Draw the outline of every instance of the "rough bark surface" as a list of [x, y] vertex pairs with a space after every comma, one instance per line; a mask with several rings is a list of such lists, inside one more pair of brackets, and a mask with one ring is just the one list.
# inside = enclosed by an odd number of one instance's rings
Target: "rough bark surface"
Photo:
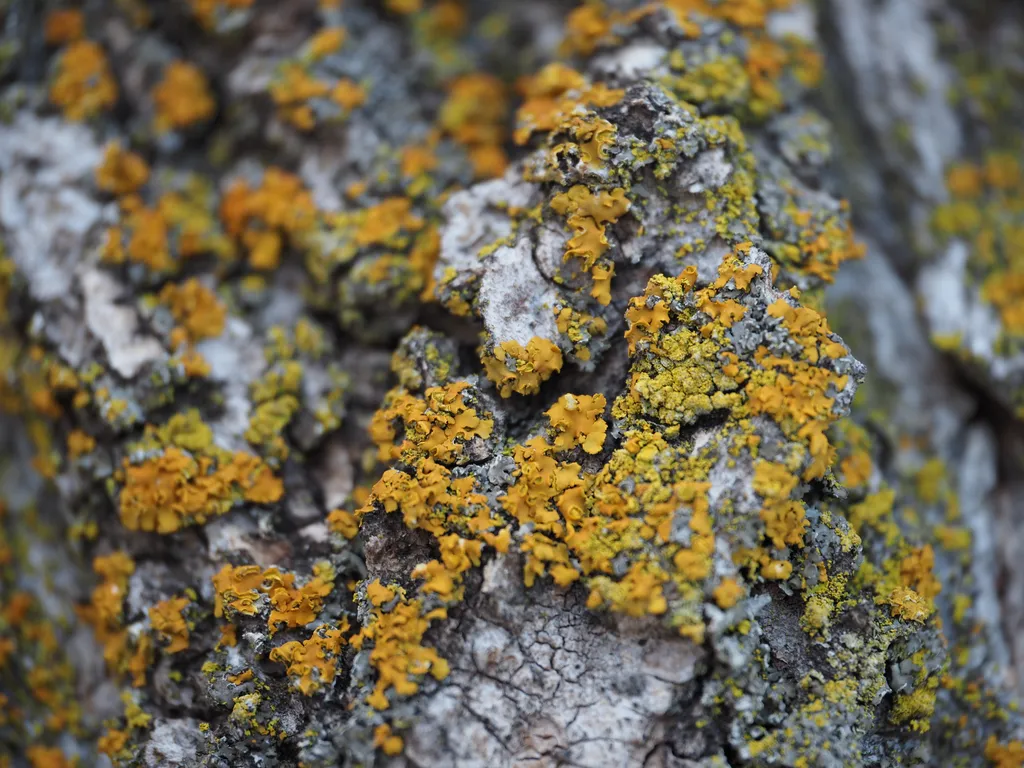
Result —
[[0, 768], [86, 766], [801, 766], [1024, 766], [1024, 727], [1014, 701], [1024, 689], [1024, 579], [1015, 527], [1024, 504], [1024, 174], [1020, 171], [1024, 17], [1017, 4], [937, 0], [690, 0], [504, 3], [461, 0], [190, 0], [65, 3], [0, 0], [0, 360]]

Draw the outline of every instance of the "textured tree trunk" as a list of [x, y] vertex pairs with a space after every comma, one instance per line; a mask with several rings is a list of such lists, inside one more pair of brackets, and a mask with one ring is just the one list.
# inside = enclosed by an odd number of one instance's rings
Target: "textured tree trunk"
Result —
[[386, 0], [381, 2], [126, 1], [67, 5], [0, 1], [0, 230], [2, 459], [0, 470], [0, 766], [669, 766], [1024, 765], [1018, 695], [1024, 586], [1014, 521], [1024, 503], [1024, 179], [1019, 168], [1024, 19], [1014, 2], [714, 0], [585, 3]]

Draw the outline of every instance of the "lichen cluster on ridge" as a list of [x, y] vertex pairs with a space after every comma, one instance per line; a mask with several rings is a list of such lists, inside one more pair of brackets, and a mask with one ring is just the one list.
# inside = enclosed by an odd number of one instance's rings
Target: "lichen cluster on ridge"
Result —
[[[1024, 758], [1019, 717], [996, 678], [970, 561], [972, 535], [941, 459], [926, 460], [907, 483], [866, 429], [854, 396], [868, 373], [825, 316], [824, 290], [846, 263], [863, 258], [846, 204], [826, 192], [827, 123], [806, 104], [823, 73], [815, 40], [793, 34], [807, 8], [797, 0], [673, 0], [584, 4], [567, 12], [562, 42], [549, 40], [555, 6], [527, 1], [520, 12], [454, 0], [321, 3], [287, 9], [239, 0], [49, 7], [43, 31], [50, 67], [46, 87], [5, 82], [0, 173], [2, 416], [10, 429], [0, 511], [0, 740], [13, 751], [0, 768], [84, 765], [596, 765], [1019, 765]], [[986, 167], [950, 171], [954, 202], [935, 214], [944, 235], [990, 244], [982, 224], [1018, 207], [1019, 175]], [[1015, 334], [1015, 282], [987, 278], [981, 290]]]

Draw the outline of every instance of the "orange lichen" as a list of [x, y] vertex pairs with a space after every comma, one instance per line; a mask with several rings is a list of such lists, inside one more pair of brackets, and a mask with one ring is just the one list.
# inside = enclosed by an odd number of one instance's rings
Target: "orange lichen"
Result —
[[194, 16], [205, 28], [210, 30], [215, 29], [219, 20], [230, 13], [247, 9], [251, 7], [255, 0], [187, 0]]
[[507, 159], [503, 148], [508, 109], [505, 85], [494, 76], [483, 73], [474, 73], [455, 78], [448, 86], [448, 95], [440, 110], [437, 123], [444, 133], [467, 148], [470, 162], [478, 179], [500, 176], [505, 170]]
[[269, 657], [271, 661], [287, 664], [287, 672], [303, 695], [309, 696], [334, 681], [337, 671], [337, 660], [346, 641], [345, 636], [349, 629], [348, 620], [342, 619], [341, 623], [336, 626], [324, 624], [315, 629], [306, 641], [291, 641], [271, 650]]
[[159, 296], [161, 302], [167, 305], [173, 317], [187, 332], [189, 340], [193, 342], [218, 336], [223, 332], [226, 314], [226, 309], [214, 293], [196, 278], [191, 278], [180, 284], [169, 283], [162, 290]]
[[99, 188], [103, 190], [119, 196], [136, 192], [149, 179], [149, 168], [141, 156], [134, 152], [123, 149], [118, 142], [112, 142], [107, 145], [102, 163], [96, 170], [96, 181]]
[[313, 99], [323, 98], [330, 92], [330, 85], [311, 76], [302, 65], [294, 62], [286, 62], [281, 68], [278, 77], [270, 84], [269, 91], [282, 119], [290, 123], [301, 130], [308, 131], [315, 127], [316, 122], [313, 110], [308, 102]]
[[155, 457], [134, 465], [126, 458], [121, 473], [124, 483], [120, 493], [120, 514], [122, 522], [128, 529], [171, 533], [186, 525], [202, 524], [211, 518], [225, 513], [236, 503], [244, 499], [256, 503], [273, 503], [283, 495], [282, 483], [258, 457], [240, 452], [233, 455], [220, 465], [208, 456], [193, 457], [173, 445]]
[[357, 247], [364, 247], [374, 245], [387, 245], [395, 242], [403, 231], [418, 231], [424, 226], [423, 219], [412, 212], [412, 201], [404, 197], [392, 197], [384, 200], [378, 204], [360, 212], [353, 238]]
[[475, 491], [476, 481], [472, 476], [457, 478], [448, 469], [429, 458], [425, 458], [416, 464], [414, 475], [395, 469], [388, 469], [374, 486], [366, 503], [356, 514], [361, 515], [368, 513], [379, 503], [387, 513], [400, 512], [407, 527], [425, 529], [438, 537], [447, 533], [446, 522], [458, 515], [467, 515], [474, 507], [486, 510], [487, 504], [486, 497]]
[[566, 17], [566, 36], [562, 48], [567, 53], [573, 52], [588, 56], [596, 49], [599, 43], [607, 38], [612, 27], [618, 20], [599, 3], [585, 3], [572, 10]]
[[1003, 326], [1008, 333], [1018, 336], [1024, 336], [1024, 271], [999, 274], [994, 274], [985, 280], [982, 289], [982, 297], [998, 309]]
[[578, 445], [587, 453], [594, 454], [601, 452], [606, 436], [607, 422], [602, 418], [606, 405], [605, 397], [600, 394], [591, 396], [566, 394], [562, 396], [556, 404], [546, 412], [553, 432], [552, 445], [556, 451], [570, 450]]
[[410, 194], [414, 195], [429, 184], [429, 179], [424, 177], [439, 166], [435, 148], [431, 143], [425, 146], [417, 145], [410, 145], [403, 148], [401, 152], [400, 163], [400, 174], [412, 183], [408, 189]]
[[751, 376], [745, 388], [752, 414], [771, 414], [787, 434], [806, 444], [811, 460], [802, 476], [805, 481], [823, 476], [836, 457], [836, 450], [829, 442], [826, 432], [837, 417], [833, 412], [834, 394], [847, 387], [848, 378], [820, 365], [824, 358], [836, 359], [847, 354], [845, 346], [834, 340], [825, 318], [814, 310], [806, 307], [795, 307], [782, 298], [768, 307], [768, 315], [781, 319], [784, 327], [803, 350], [799, 359], [774, 357], [764, 347], [758, 350], [754, 358], [764, 371]]
[[[670, 581], [692, 594], [691, 583], [705, 579], [710, 573], [714, 539], [706, 494], [709, 484], [692, 482], [662, 483], [661, 474], [648, 463], [657, 455], [659, 442], [634, 435], [618, 450], [596, 476], [585, 475], [578, 464], [557, 461], [552, 455], [554, 447], [541, 438], [533, 438], [515, 449], [515, 481], [500, 500], [507, 512], [532, 531], [524, 539], [520, 549], [528, 556], [524, 566], [524, 582], [529, 586], [547, 573], [561, 587], [581, 578], [590, 588], [589, 607], [604, 607], [634, 616], [667, 612], [667, 598], [663, 588]], [[670, 542], [675, 513], [689, 509], [690, 544], [686, 548]], [[615, 577], [612, 561], [622, 554], [629, 557], [630, 568], [621, 576]], [[659, 545], [662, 554], [654, 557], [641, 553], [645, 541]], [[681, 633], [697, 637], [698, 627], [689, 620], [678, 626]], [[621, 485], [629, 478], [631, 483], [628, 496]], [[637, 477], [649, 478], [651, 482], [636, 482]]]
[[427, 562], [416, 566], [411, 573], [412, 578], [425, 580], [421, 590], [425, 594], [436, 594], [444, 603], [455, 602], [462, 600], [461, 582], [463, 574], [472, 567], [480, 565], [483, 546], [482, 542], [464, 538], [455, 534], [439, 537], [441, 559]]
[[[608, 327], [607, 322], [602, 318], [586, 312], [581, 312], [571, 307], [555, 305], [554, 310], [557, 328], [573, 345], [572, 353], [578, 360], [586, 361], [591, 359], [591, 351], [587, 345], [593, 339], [604, 335]], [[592, 274], [597, 274], [596, 269]]]
[[268, 591], [272, 608], [268, 620], [268, 627], [272, 634], [278, 630], [282, 624], [286, 627], [300, 627], [310, 623], [318, 616], [323, 607], [323, 600], [334, 588], [334, 572], [326, 565], [314, 566], [314, 577], [300, 587], [294, 586], [294, 575], [286, 574], [274, 580]]
[[934, 551], [931, 544], [913, 550], [900, 561], [900, 578], [903, 585], [911, 588], [926, 601], [932, 601], [941, 591], [941, 584], [933, 574], [933, 570], [935, 562]]
[[[323, 607], [323, 600], [334, 588], [334, 573], [327, 563], [319, 563], [313, 567], [313, 577], [299, 587], [294, 574], [282, 572], [276, 568], [262, 569], [254, 565], [233, 566], [225, 565], [213, 577], [215, 592], [214, 616], [231, 618], [237, 613], [254, 617], [265, 607], [270, 606], [267, 624], [272, 635], [282, 627], [291, 628], [304, 626], [316, 619]], [[261, 602], [263, 596], [268, 598]]]
[[107, 60], [102, 48], [95, 41], [79, 40], [68, 45], [59, 55], [55, 77], [50, 88], [50, 100], [60, 108], [67, 119], [77, 121], [91, 118], [115, 105], [118, 97], [118, 88], [110, 72]]
[[[449, 464], [465, 458], [465, 444], [475, 438], [487, 439], [493, 428], [493, 420], [487, 412], [481, 414], [465, 402], [469, 383], [456, 382], [442, 387], [429, 387], [420, 399], [400, 389], [389, 391], [382, 407], [375, 413], [370, 428], [370, 435], [378, 447], [378, 455], [382, 462], [404, 456], [427, 455], [440, 462]], [[402, 440], [398, 439], [400, 429]]]
[[227, 624], [219, 626], [220, 636], [214, 650], [219, 650], [223, 648], [237, 646], [237, 627], [233, 624]]
[[[168, 224], [158, 210], [145, 207], [140, 201], [129, 198], [123, 213], [122, 225], [109, 228], [101, 254], [105, 261], [118, 264], [128, 261], [145, 265], [154, 271], [160, 272], [167, 271], [172, 267], [173, 259], [170, 250]], [[125, 246], [124, 239], [126, 234], [128, 239]]]
[[432, 619], [444, 617], [444, 611], [422, 614], [420, 602], [406, 598], [401, 588], [395, 587], [400, 599], [388, 612], [379, 606], [373, 608], [367, 625], [349, 641], [358, 651], [368, 644], [373, 644], [369, 656], [370, 664], [376, 669], [378, 678], [373, 691], [366, 701], [377, 710], [385, 710], [389, 705], [387, 694], [390, 689], [400, 696], [411, 696], [419, 690], [417, 679], [428, 673], [439, 681], [449, 674], [449, 665], [433, 648], [422, 646], [422, 639]]
[[[623, 188], [615, 188], [609, 192], [603, 191], [595, 195], [584, 185], [575, 185], [568, 190], [555, 196], [550, 203], [552, 209], [566, 218], [566, 222], [574, 233], [568, 242], [564, 258], [567, 262], [575, 257], [581, 261], [583, 269], [591, 271], [596, 283], [600, 282], [599, 278], [610, 279], [609, 265], [601, 265], [603, 272], [596, 273], [597, 263], [610, 246], [606, 234], [606, 225], [614, 223], [629, 210], [630, 204]], [[603, 304], [609, 304], [610, 296], [605, 289], [592, 293]]]
[[792, 265], [796, 268], [825, 282], [832, 282], [838, 269], [844, 261], [862, 259], [865, 253], [865, 246], [856, 241], [851, 224], [845, 218], [847, 207], [844, 202], [841, 212], [844, 216], [830, 215], [822, 221], [815, 219], [811, 212], [794, 209], [790, 211], [794, 222], [800, 229], [797, 244], [790, 243], [776, 250], [775, 255], [781, 262]]
[[124, 671], [129, 660], [128, 633], [123, 626], [123, 604], [127, 594], [129, 579], [135, 569], [135, 563], [126, 553], [118, 551], [106, 556], [97, 556], [93, 562], [93, 570], [102, 580], [93, 590], [90, 603], [79, 609], [80, 616], [92, 627], [97, 642], [103, 649], [103, 656], [108, 668], [114, 671]]
[[44, 30], [44, 39], [48, 45], [62, 45], [80, 40], [84, 37], [84, 17], [81, 11], [77, 9], [56, 9], [49, 12], [46, 18]]
[[659, 567], [654, 567], [642, 561], [633, 563], [623, 578], [616, 582], [602, 576], [591, 580], [591, 589], [587, 602], [587, 607], [593, 609], [606, 604], [614, 610], [636, 618], [645, 615], [661, 615], [667, 611], [668, 605], [663, 592], [663, 586], [668, 580], [668, 575]]
[[226, 675], [227, 681], [236, 686], [242, 685], [254, 679], [255, 674], [251, 668], [248, 668], [237, 674]]
[[[741, 77], [731, 75], [727, 78], [742, 85], [743, 100], [742, 109], [755, 119], [761, 119], [783, 107], [785, 102], [778, 83], [785, 72], [791, 72], [794, 78], [806, 87], [816, 85], [821, 78], [822, 66], [820, 54], [807, 42], [793, 35], [783, 36], [781, 40], [768, 33], [766, 23], [771, 11], [788, 7], [791, 0], [728, 0], [721, 2], [706, 0], [667, 0], [664, 5], [673, 11], [682, 30], [690, 38], [700, 37], [702, 21], [717, 20], [733, 25], [745, 40], [743, 60], [735, 64]], [[709, 67], [722, 63], [724, 59], [718, 58], [709, 62]]]
[[513, 392], [524, 395], [538, 393], [541, 384], [562, 368], [562, 352], [551, 340], [540, 337], [532, 337], [525, 347], [515, 340], [506, 341], [495, 345], [492, 351], [481, 355], [485, 370], [489, 379], [497, 385], [499, 393], [502, 397], [510, 397]]
[[980, 196], [984, 188], [984, 177], [980, 168], [972, 163], [958, 163], [951, 166], [946, 172], [946, 187], [954, 198], [972, 199]]
[[189, 645], [189, 629], [182, 612], [188, 606], [189, 600], [184, 597], [175, 597], [157, 603], [148, 609], [151, 623], [159, 638], [164, 644], [163, 651], [168, 654], [173, 654], [187, 649]]
[[1018, 768], [1024, 764], [1024, 741], [1018, 740], [1011, 740], [1005, 743], [1001, 743], [994, 734], [989, 736], [984, 748], [984, 755], [994, 768]]
[[69, 457], [75, 459], [91, 452], [96, 447], [96, 442], [94, 438], [81, 430], [75, 429], [70, 432], [67, 439], [67, 445]]
[[28, 759], [31, 768], [73, 768], [74, 763], [70, 762], [59, 747], [48, 747], [40, 745], [31, 745], [25, 750], [25, 755]]
[[962, 162], [950, 168], [947, 174], [947, 186], [953, 199], [935, 210], [933, 220], [934, 229], [943, 238], [957, 237], [967, 241], [971, 247], [969, 266], [974, 276], [980, 283], [981, 298], [998, 312], [1006, 340], [1016, 344], [1024, 335], [1024, 261], [1019, 256], [1024, 237], [1019, 215], [1024, 203], [1024, 178], [1018, 158], [1012, 152], [988, 152], [983, 165]]
[[629, 344], [629, 354], [635, 354], [641, 347], [646, 348], [651, 347], [663, 327], [670, 321], [669, 302], [680, 298], [696, 285], [697, 269], [691, 266], [687, 268], [675, 279], [662, 275], [657, 275], [650, 280], [643, 295], [631, 299], [625, 314], [628, 326], [624, 334]]
[[338, 51], [348, 35], [342, 27], [331, 27], [316, 33], [307, 43], [301, 56], [296, 60], [285, 61], [279, 68], [277, 75], [270, 84], [269, 91], [272, 99], [277, 107], [279, 117], [302, 131], [309, 131], [316, 127], [318, 118], [328, 116], [332, 119], [344, 118], [354, 109], [365, 103], [367, 95], [364, 85], [345, 77], [334, 79], [329, 70], [315, 65], [322, 59]]
[[865, 451], [855, 451], [841, 460], [840, 465], [840, 471], [844, 485], [850, 488], [857, 488], [864, 487], [870, 479], [874, 469], [874, 465], [870, 455]]
[[525, 579], [527, 586], [532, 586], [534, 579], [547, 573], [545, 563], [569, 564], [567, 551], [564, 544], [559, 548], [557, 540], [564, 536], [566, 528], [556, 503], [567, 493], [581, 485], [580, 466], [575, 463], [560, 463], [551, 454], [551, 446], [542, 438], [537, 437], [515, 447], [513, 453], [517, 468], [513, 472], [514, 481], [498, 500], [506, 511], [524, 526], [532, 524], [534, 534], [527, 549], [530, 553], [525, 566]]
[[400, 755], [405, 745], [402, 737], [393, 734], [390, 724], [383, 724], [378, 726], [374, 730], [374, 747], [381, 749], [387, 756], [395, 756]]
[[132, 678], [132, 685], [137, 688], [145, 685], [146, 672], [152, 663], [153, 657], [152, 641], [149, 634], [142, 634], [138, 639], [135, 651], [127, 661], [127, 670]]
[[374, 579], [366, 585], [366, 597], [374, 607], [380, 607], [391, 602], [395, 598], [397, 593], [395, 589], [382, 584], [379, 579]]
[[579, 73], [561, 63], [553, 63], [545, 66], [535, 76], [522, 78], [517, 86], [525, 99], [516, 114], [516, 129], [513, 136], [516, 144], [525, 144], [534, 132], [550, 132], [567, 120], [578, 106], [604, 107], [611, 106], [622, 99], [625, 91], [609, 89], [602, 84], [591, 84]]
[[712, 595], [717, 605], [724, 610], [731, 608], [744, 596], [745, 592], [742, 586], [734, 578], [726, 578], [714, 589]]
[[803, 547], [803, 536], [810, 523], [805, 518], [804, 508], [800, 502], [788, 498], [798, 484], [798, 478], [781, 465], [766, 461], [758, 461], [754, 466], [753, 489], [765, 499], [765, 505], [759, 514], [765, 525], [765, 534], [778, 550], [788, 546]]
[[788, 561], [773, 560], [769, 559], [762, 564], [760, 573], [766, 580], [786, 580], [791, 576], [793, 569], [792, 563]]
[[[215, 589], [215, 599], [214, 614], [217, 618], [228, 616], [234, 612], [250, 616], [257, 615], [256, 601], [270, 588], [265, 585], [269, 578], [260, 567], [253, 565], [233, 566], [226, 564], [212, 578]], [[268, 575], [273, 576], [277, 574], [276, 568]]]
[[368, 95], [364, 87], [347, 78], [341, 78], [329, 92], [329, 98], [343, 110], [343, 113], [347, 113], [364, 104]]
[[225, 194], [221, 203], [221, 217], [229, 234], [241, 240], [248, 250], [251, 267], [260, 270], [274, 270], [278, 265], [287, 238], [294, 241], [310, 230], [316, 221], [317, 210], [309, 191], [305, 189], [300, 178], [272, 166], [265, 171], [261, 185], [253, 190], [243, 181], [236, 182]]
[[127, 745], [130, 735], [127, 731], [113, 729], [109, 729], [97, 740], [97, 750], [101, 753], [113, 758], [121, 753]]
[[934, 610], [934, 605], [914, 590], [903, 587], [898, 587], [891, 592], [885, 601], [889, 604], [893, 616], [909, 621], [924, 623]]
[[548, 154], [548, 164], [555, 171], [562, 165], [564, 160], [578, 160], [590, 166], [599, 166], [603, 161], [608, 159], [608, 150], [615, 144], [616, 130], [613, 124], [592, 112], [585, 115], [572, 115], [559, 125], [556, 132], [557, 138], [552, 138], [553, 145]]
[[210, 119], [216, 110], [216, 103], [211, 94], [206, 78], [201, 69], [187, 61], [173, 61], [165, 69], [161, 81], [154, 87], [152, 95], [156, 110], [155, 127], [159, 131], [179, 130]]
[[327, 516], [326, 521], [330, 530], [343, 536], [347, 539], [352, 539], [358, 534], [359, 528], [359, 524], [358, 520], [354, 514], [344, 509], [339, 508], [330, 511]]
[[347, 30], [342, 27], [327, 27], [317, 32], [306, 44], [306, 52], [308, 57], [314, 61], [336, 52], [341, 48], [347, 37]]

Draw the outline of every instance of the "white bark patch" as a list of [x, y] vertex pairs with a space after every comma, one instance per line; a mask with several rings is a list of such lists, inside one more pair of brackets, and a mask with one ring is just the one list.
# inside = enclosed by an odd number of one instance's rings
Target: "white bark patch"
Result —
[[51, 119], [40, 119], [27, 112], [20, 112], [11, 124], [0, 128], [0, 220], [11, 257], [28, 283], [32, 297], [44, 303], [67, 296], [71, 289], [75, 264], [82, 259], [87, 234], [100, 220], [103, 206], [91, 196], [92, 173], [101, 160], [101, 150], [85, 126]]
[[154, 337], [137, 334], [138, 318], [134, 310], [116, 303], [124, 293], [120, 284], [109, 274], [93, 269], [83, 273], [79, 279], [85, 302], [85, 318], [88, 328], [102, 344], [112, 368], [122, 377], [132, 378], [147, 364], [163, 359], [167, 355], [160, 344]]
[[553, 340], [558, 337], [553, 308], [558, 298], [557, 293], [536, 267], [531, 254], [531, 242], [522, 236], [514, 247], [501, 246], [489, 260], [480, 285], [479, 303], [484, 324], [498, 342], [514, 340], [524, 345], [537, 336]]

